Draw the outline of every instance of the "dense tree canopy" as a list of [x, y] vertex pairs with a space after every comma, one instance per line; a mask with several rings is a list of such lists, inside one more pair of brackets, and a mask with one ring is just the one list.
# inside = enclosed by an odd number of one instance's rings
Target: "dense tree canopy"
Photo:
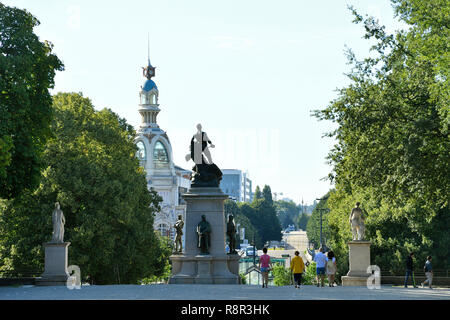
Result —
[[253, 201], [254, 200], [262, 199], [263, 197], [259, 186], [256, 186], [255, 192], [253, 197]]
[[378, 56], [359, 61], [350, 50], [347, 55], [354, 68], [348, 75], [352, 84], [340, 90], [338, 98], [331, 102], [328, 107], [315, 113], [319, 119], [334, 121], [339, 127], [328, 135], [336, 137], [337, 143], [328, 157], [334, 169], [329, 178], [336, 184], [336, 189], [331, 194], [327, 204], [330, 209], [328, 220], [334, 249], [346, 256], [346, 241], [350, 239], [348, 215], [355, 202], [360, 201], [368, 213], [367, 226], [367, 237], [372, 241], [373, 261], [384, 269], [403, 270], [404, 259], [409, 251], [415, 251], [418, 260], [424, 260], [426, 255], [433, 255], [435, 267], [447, 268], [450, 264], [448, 252], [450, 245], [450, 215], [449, 204], [450, 184], [450, 138], [449, 134], [450, 112], [449, 68], [450, 8], [449, 2], [444, 0], [421, 1], [415, 0], [393, 0], [394, 12], [411, 27], [391, 35], [371, 17], [364, 18], [352, 8], [356, 23], [364, 23], [367, 39], [375, 39], [376, 43], [372, 48]]
[[43, 167], [42, 155], [47, 139], [51, 137], [50, 125], [52, 118], [52, 100], [48, 89], [53, 87], [55, 72], [63, 69], [62, 63], [52, 52], [52, 45], [48, 42], [40, 42], [37, 36], [33, 33], [33, 28], [39, 25], [39, 21], [28, 12], [23, 10], [6, 6], [0, 3], [0, 148], [0, 198], [12, 198], [20, 194], [23, 190], [35, 188], [39, 182], [40, 172]]
[[133, 142], [135, 133], [132, 127], [110, 110], [95, 111], [89, 99], [73, 93], [60, 93], [53, 98], [53, 105], [55, 117], [51, 127], [54, 137], [47, 142], [44, 154], [45, 169], [41, 171], [42, 176], [40, 185], [36, 190], [27, 192], [13, 200], [3, 201], [0, 213], [0, 268], [20, 270], [24, 268], [30, 268], [42, 271], [44, 259], [42, 243], [50, 241], [52, 230], [51, 215], [55, 201], [59, 201], [66, 218], [66, 228], [65, 241], [71, 242], [69, 250], [69, 263], [80, 266], [83, 280], [98, 284], [121, 283], [137, 283], [140, 279], [163, 273], [170, 250], [161, 243], [153, 228], [154, 214], [159, 208], [160, 197], [154, 192], [148, 191], [144, 173], [135, 156], [137, 150]]
[[243, 202], [239, 203], [229, 200], [225, 201], [225, 215], [232, 213], [236, 218], [236, 223], [240, 223], [242, 227], [246, 227], [246, 237], [251, 243], [254, 239], [257, 248], [262, 248], [267, 241], [275, 240], [277, 241], [281, 240], [281, 225], [273, 202], [270, 193], [270, 197], [267, 201], [268, 191], [270, 192], [270, 187], [265, 185], [266, 194], [260, 193], [261, 197], [254, 198], [252, 203]]
[[[253, 225], [249, 219], [243, 212], [241, 209], [243, 203], [239, 203], [239, 204], [232, 200], [226, 200], [224, 204], [224, 210], [226, 217], [230, 214], [233, 214], [235, 220], [236, 226], [238, 223], [240, 228], [245, 228], [245, 237], [250, 243], [255, 239], [256, 244], [261, 244], [262, 242], [261, 238], [257, 230]], [[241, 243], [243, 239], [238, 238], [240, 243]], [[246, 212], [245, 208], [244, 212]]]
[[297, 223], [300, 209], [293, 201], [289, 201], [279, 200], [274, 202], [274, 206], [279, 220], [283, 229], [287, 228], [290, 225], [294, 225], [298, 227]]
[[273, 204], [272, 194], [270, 186], [266, 185], [264, 185], [262, 193], [263, 199], [271, 205]]

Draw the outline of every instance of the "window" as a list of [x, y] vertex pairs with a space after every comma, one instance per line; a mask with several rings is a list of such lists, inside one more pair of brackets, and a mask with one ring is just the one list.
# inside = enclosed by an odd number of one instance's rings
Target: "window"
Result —
[[144, 143], [141, 141], [140, 141], [136, 144], [138, 148], [138, 150], [136, 156], [137, 156], [139, 160], [146, 160], [146, 152]]
[[159, 224], [158, 229], [159, 232], [161, 236], [168, 237], [171, 239], [174, 239], [175, 237], [175, 230], [174, 228], [170, 228], [165, 224]]
[[153, 153], [153, 160], [156, 168], [157, 167], [162, 167], [166, 166], [169, 162], [168, 154], [165, 147], [164, 146], [161, 141], [157, 141], [154, 148]]

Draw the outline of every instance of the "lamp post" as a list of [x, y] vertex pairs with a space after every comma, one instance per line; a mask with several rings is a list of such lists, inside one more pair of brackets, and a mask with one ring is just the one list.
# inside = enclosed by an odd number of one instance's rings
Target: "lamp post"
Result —
[[[328, 209], [326, 208], [315, 208], [319, 211], [320, 215], [320, 247], [324, 248], [323, 247], [322, 232], [322, 211], [328, 211]], [[324, 197], [326, 198], [315, 199], [318, 200], [319, 200], [319, 201], [328, 199], [328, 197]]]

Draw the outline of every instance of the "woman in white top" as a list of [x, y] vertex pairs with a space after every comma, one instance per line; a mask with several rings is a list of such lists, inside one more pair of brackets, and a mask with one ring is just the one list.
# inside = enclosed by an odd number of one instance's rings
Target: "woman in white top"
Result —
[[327, 258], [326, 271], [328, 278], [330, 288], [331, 287], [335, 286], [334, 285], [335, 274], [337, 270], [336, 264], [336, 260], [333, 251], [329, 251], [327, 254]]

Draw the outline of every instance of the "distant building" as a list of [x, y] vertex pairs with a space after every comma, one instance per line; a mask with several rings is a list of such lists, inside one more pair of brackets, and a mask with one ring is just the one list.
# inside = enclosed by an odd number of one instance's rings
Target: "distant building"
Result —
[[220, 183], [220, 188], [224, 193], [229, 195], [231, 199], [240, 202], [251, 202], [253, 199], [252, 182], [249, 178], [248, 172], [242, 172], [241, 170], [233, 169], [222, 169], [223, 174], [222, 179]]

